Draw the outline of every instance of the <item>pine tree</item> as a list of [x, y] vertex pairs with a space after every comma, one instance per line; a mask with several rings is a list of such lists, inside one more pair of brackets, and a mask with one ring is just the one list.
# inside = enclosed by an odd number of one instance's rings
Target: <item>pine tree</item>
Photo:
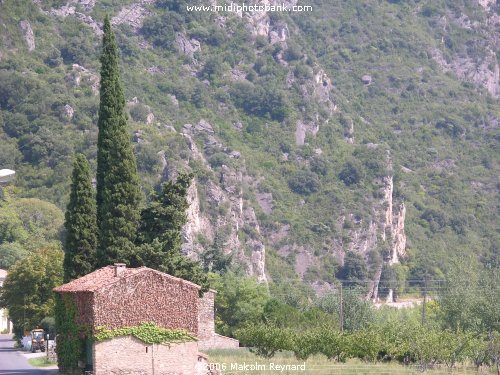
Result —
[[187, 219], [186, 211], [189, 205], [186, 198], [188, 189], [192, 179], [192, 175], [181, 174], [175, 183], [171, 182], [164, 184], [161, 191], [152, 195], [150, 205], [142, 211], [137, 251], [134, 260], [130, 263], [134, 266], [145, 266], [194, 282], [201, 286], [203, 291], [208, 290], [208, 279], [202, 268], [200, 263], [183, 256], [181, 250], [182, 240], [181, 235], [183, 227]]
[[118, 261], [128, 263], [133, 252], [139, 218], [140, 189], [135, 158], [127, 129], [127, 115], [125, 111], [125, 99], [119, 76], [118, 51], [114, 35], [111, 29], [110, 20], [106, 15], [104, 22], [104, 30], [101, 63], [100, 102], [98, 125], [99, 130], [98, 141], [97, 168], [97, 221], [99, 229], [99, 237], [98, 260], [99, 265], [104, 266]]
[[96, 266], [97, 231], [96, 216], [96, 208], [95, 197], [91, 183], [91, 174], [89, 164], [85, 156], [77, 153], [73, 166], [70, 200], [65, 215], [65, 221], [64, 225], [66, 230], [64, 265], [64, 278], [66, 282], [84, 275], [94, 270]]

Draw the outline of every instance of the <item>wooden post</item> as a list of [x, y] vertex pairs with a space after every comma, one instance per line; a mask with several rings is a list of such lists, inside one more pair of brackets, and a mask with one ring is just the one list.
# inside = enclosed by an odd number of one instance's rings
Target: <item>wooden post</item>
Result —
[[341, 282], [340, 284], [340, 307], [339, 311], [340, 327], [340, 331], [342, 334], [343, 330], [343, 320], [344, 322], [343, 313], [343, 287]]

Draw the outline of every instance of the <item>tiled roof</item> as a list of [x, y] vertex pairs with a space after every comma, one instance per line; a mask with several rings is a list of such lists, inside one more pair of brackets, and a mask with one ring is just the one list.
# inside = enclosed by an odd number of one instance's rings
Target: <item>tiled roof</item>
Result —
[[198, 285], [193, 283], [170, 275], [147, 267], [133, 268], [126, 268], [121, 272], [119, 276], [115, 276], [115, 266], [107, 266], [67, 283], [53, 289], [53, 291], [63, 293], [90, 292], [94, 292], [100, 289], [115, 283], [125, 278], [144, 272], [153, 272], [159, 274], [164, 277], [182, 282], [184, 284], [200, 289]]

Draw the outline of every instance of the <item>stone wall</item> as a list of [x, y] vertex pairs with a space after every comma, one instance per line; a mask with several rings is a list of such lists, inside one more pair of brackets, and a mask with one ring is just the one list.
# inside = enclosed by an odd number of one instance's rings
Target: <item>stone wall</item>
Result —
[[210, 291], [205, 292], [202, 298], [199, 298], [198, 305], [198, 337], [200, 345], [203, 346], [202, 343], [211, 339], [214, 334], [215, 330], [214, 315], [214, 306], [215, 292], [212, 290], [208, 290]]
[[216, 334], [215, 329], [214, 315], [215, 315], [214, 309], [215, 291], [211, 290], [206, 292], [203, 297], [199, 299], [198, 304], [199, 311], [198, 318], [198, 342], [200, 350], [214, 349], [239, 348], [239, 341], [231, 338]]
[[128, 326], [136, 326], [143, 322], [153, 322], [162, 327], [172, 329], [185, 329], [194, 335], [198, 335], [198, 294], [199, 286], [186, 281], [152, 270], [145, 270], [129, 277], [121, 278], [115, 283], [104, 287], [94, 294], [94, 326], [105, 326], [112, 329]]
[[235, 349], [239, 348], [239, 341], [235, 339], [214, 333], [212, 337], [209, 339], [199, 343], [199, 350], [220, 349]]
[[113, 339], [95, 343], [93, 346], [93, 355], [94, 359], [93, 370], [94, 375], [127, 375], [138, 374], [177, 375], [197, 375], [196, 366], [198, 359], [198, 346], [197, 342], [190, 342], [167, 345], [152, 345], [146, 344], [130, 336], [121, 336]]

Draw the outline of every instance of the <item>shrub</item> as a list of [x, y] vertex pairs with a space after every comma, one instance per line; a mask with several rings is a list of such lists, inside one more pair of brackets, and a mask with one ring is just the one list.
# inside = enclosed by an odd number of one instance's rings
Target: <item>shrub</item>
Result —
[[360, 254], [350, 251], [346, 253], [344, 260], [344, 264], [339, 271], [337, 277], [343, 280], [354, 281], [360, 281], [365, 280], [368, 274], [367, 269], [366, 261]]
[[354, 160], [349, 160], [351, 161], [346, 162], [339, 174], [339, 178], [348, 186], [354, 185], [359, 183], [362, 179], [364, 174], [363, 169], [360, 163]]
[[298, 171], [293, 177], [289, 179], [288, 184], [291, 190], [299, 194], [308, 195], [317, 192], [320, 188], [320, 182], [316, 174], [309, 171]]
[[129, 111], [130, 115], [134, 121], [139, 122], [145, 122], [147, 121], [147, 117], [150, 111], [149, 110], [148, 106], [141, 104], [137, 104], [133, 106], [132, 106]]
[[310, 163], [311, 170], [315, 173], [324, 176], [328, 173], [328, 164], [325, 159], [319, 158], [313, 158]]
[[260, 324], [240, 329], [235, 332], [235, 335], [243, 345], [251, 347], [251, 351], [256, 354], [263, 357], [270, 358], [274, 356], [277, 352], [285, 350], [294, 350], [294, 340], [295, 334], [292, 330], [270, 326], [264, 324]]

